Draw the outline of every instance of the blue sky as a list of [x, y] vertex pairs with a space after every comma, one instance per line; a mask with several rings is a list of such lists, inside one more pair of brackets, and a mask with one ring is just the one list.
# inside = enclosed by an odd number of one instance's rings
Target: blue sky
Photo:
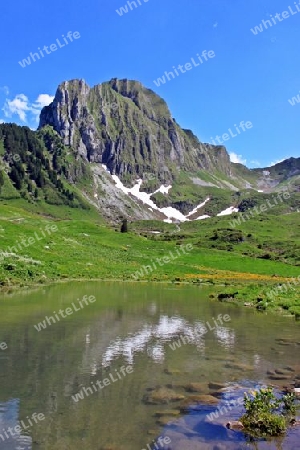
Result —
[[[65, 80], [83, 77], [90, 86], [115, 78], [136, 79], [162, 96], [169, 105], [172, 115], [182, 127], [191, 129], [204, 142], [211, 142], [217, 135], [221, 136], [230, 129], [235, 136], [224, 142], [233, 160], [241, 159], [250, 167], [266, 166], [273, 162], [292, 156], [300, 157], [299, 140], [300, 103], [293, 106], [287, 101], [300, 92], [300, 65], [299, 61], [300, 17], [293, 0], [152, 0], [135, 0], [138, 7], [120, 15], [115, 11], [128, 3], [124, 0], [72, 0], [58, 1], [16, 0], [1, 4], [1, 59], [2, 69], [0, 73], [0, 121], [14, 122], [36, 128], [39, 109], [51, 100], [59, 83]], [[204, 50], [214, 52], [216, 56], [157, 87], [154, 82], [166, 72], [197, 59]], [[40, 48], [54, 44], [58, 38], [61, 44], [69, 31], [80, 33], [80, 37], [65, 45], [42, 58], [22, 68], [19, 62]], [[294, 13], [255, 35], [249, 30], [277, 13], [289, 10], [289, 5]], [[239, 134], [234, 131], [241, 121], [250, 121], [253, 126]]]

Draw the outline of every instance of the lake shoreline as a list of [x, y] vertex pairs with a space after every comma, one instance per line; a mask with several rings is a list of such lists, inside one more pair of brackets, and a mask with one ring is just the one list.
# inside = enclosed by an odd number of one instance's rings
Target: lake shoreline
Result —
[[[243, 281], [235, 282], [230, 278], [217, 281], [206, 277], [201, 274], [202, 278], [194, 279], [189, 278], [185, 279], [172, 278], [166, 279], [150, 279], [134, 280], [126, 278], [63, 278], [52, 280], [48, 280], [43, 283], [37, 282], [27, 283], [23, 285], [16, 283], [12, 285], [4, 286], [0, 286], [0, 292], [6, 296], [20, 292], [28, 292], [37, 290], [43, 287], [48, 287], [54, 285], [64, 284], [74, 282], [79, 282], [83, 283], [90, 282], [101, 282], [145, 284], [155, 284], [182, 285], [210, 287], [214, 288], [217, 292], [210, 295], [210, 300], [224, 302], [241, 307], [255, 309], [259, 312], [271, 312], [289, 318], [294, 318], [296, 321], [300, 319], [300, 313], [296, 312], [289, 312], [289, 308], [285, 307], [281, 296], [273, 302], [268, 302], [266, 298], [268, 294], [279, 281], [286, 281], [286, 278], [278, 278], [272, 281], [268, 279], [268, 283], [261, 283], [254, 284], [249, 273], [249, 279], [245, 278]], [[295, 306], [298, 308], [296, 301], [291, 303], [291, 309]], [[265, 292], [263, 297], [259, 297], [261, 291]]]

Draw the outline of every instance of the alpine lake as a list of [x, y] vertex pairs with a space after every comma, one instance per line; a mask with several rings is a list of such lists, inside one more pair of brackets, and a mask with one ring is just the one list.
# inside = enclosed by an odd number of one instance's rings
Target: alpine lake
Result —
[[2, 296], [0, 307], [0, 450], [183, 450], [298, 449], [300, 445], [300, 426], [291, 427], [284, 437], [268, 440], [251, 441], [242, 431], [225, 428], [228, 421], [238, 420], [243, 413], [243, 393], [264, 385], [273, 386], [278, 393], [286, 387], [300, 386], [300, 323], [293, 318], [264, 313], [211, 299], [212, 288], [189, 285], [105, 282], [72, 282]]

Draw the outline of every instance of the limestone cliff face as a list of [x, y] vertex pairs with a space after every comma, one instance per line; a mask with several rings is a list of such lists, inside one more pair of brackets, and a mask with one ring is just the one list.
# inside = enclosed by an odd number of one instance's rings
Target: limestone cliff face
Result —
[[[84, 80], [64, 81], [58, 88], [53, 102], [48, 106], [43, 108], [40, 118], [39, 128], [48, 125], [52, 126], [62, 137], [65, 145], [73, 145], [75, 142], [75, 138], [77, 131], [77, 125], [81, 118], [86, 118], [88, 115], [87, 101], [90, 89]], [[86, 147], [82, 144], [79, 150], [81, 154], [87, 155]], [[88, 126], [88, 121], [86, 123]]]
[[58, 88], [53, 102], [41, 111], [39, 128], [49, 124], [60, 134], [65, 144], [74, 148], [90, 162], [106, 164], [112, 174], [117, 174], [125, 184], [131, 185], [138, 178], [142, 178], [146, 172], [151, 172], [159, 184], [171, 182], [179, 171], [195, 172], [200, 169], [212, 171], [218, 169], [230, 176], [231, 166], [225, 147], [217, 147], [201, 144], [191, 131], [181, 129], [171, 115], [165, 101], [152, 91], [142, 86], [139, 82], [135, 81], [112, 79], [111, 81], [91, 88], [82, 80], [75, 80], [63, 82]]

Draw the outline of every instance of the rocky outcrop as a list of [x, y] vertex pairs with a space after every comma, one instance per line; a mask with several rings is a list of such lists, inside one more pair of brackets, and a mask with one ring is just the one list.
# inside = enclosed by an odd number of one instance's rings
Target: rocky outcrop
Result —
[[153, 92], [135, 81], [111, 79], [111, 81], [90, 88], [84, 80], [75, 80], [63, 82], [58, 88], [53, 102], [41, 111], [39, 129], [50, 124], [63, 138], [64, 144], [72, 147], [92, 163], [104, 163], [109, 169], [112, 174], [117, 174], [123, 182], [132, 185], [133, 181], [143, 177], [144, 172], [152, 172], [158, 184], [171, 182], [179, 170], [195, 172], [200, 169], [212, 171], [218, 167], [229, 177], [231, 172], [231, 164], [225, 148], [221, 146], [213, 146], [201, 143], [191, 131], [181, 129], [171, 115], [165, 101]]
[[[299, 192], [300, 160], [292, 158], [271, 168], [251, 170], [240, 164], [232, 164], [225, 147], [201, 143], [191, 130], [181, 128], [171, 114], [165, 101], [154, 92], [136, 81], [114, 79], [90, 88], [84, 80], [72, 80], [61, 83], [51, 104], [43, 108], [40, 117], [39, 134], [48, 128], [53, 128], [68, 149], [72, 157], [83, 166], [89, 167], [93, 177], [89, 185], [94, 187], [84, 192], [84, 196], [110, 219], [120, 216], [138, 219], [150, 219], [166, 220], [166, 216], [137, 199], [126, 195], [126, 189], [137, 185], [138, 178], [142, 180], [141, 192], [152, 193], [151, 200], [160, 208], [173, 208], [186, 216], [199, 205], [204, 205], [189, 219], [193, 220], [200, 216], [211, 217], [233, 208], [252, 207], [265, 201], [265, 194], [279, 188], [282, 182], [289, 180], [289, 189]], [[78, 184], [78, 167], [74, 170], [65, 167], [65, 176], [69, 182]], [[116, 186], [111, 175], [117, 175], [125, 186], [123, 190]], [[166, 193], [159, 190], [162, 185], [170, 187]], [[101, 164], [108, 168], [110, 178], [105, 172]], [[291, 206], [295, 208], [296, 203], [291, 202]], [[288, 204], [287, 211], [291, 211]]]

